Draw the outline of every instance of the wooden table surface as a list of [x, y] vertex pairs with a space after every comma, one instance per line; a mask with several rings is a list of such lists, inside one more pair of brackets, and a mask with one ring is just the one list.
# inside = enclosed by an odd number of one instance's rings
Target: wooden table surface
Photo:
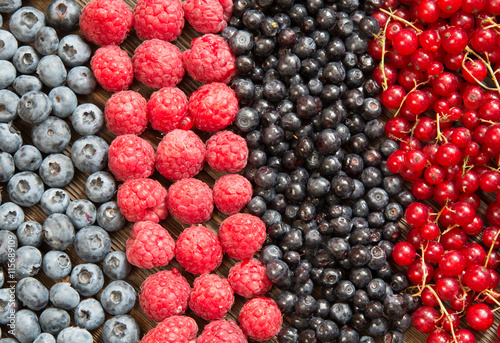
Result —
[[[175, 259], [165, 268], [143, 269], [133, 268], [126, 281], [132, 285], [138, 294], [142, 283], [149, 275], [160, 270], [175, 268], [180, 269], [191, 285], [195, 276], [184, 271]], [[75, 176], [72, 182], [64, 188], [73, 200], [86, 198], [84, 187], [87, 175], [75, 170]], [[86, 103], [93, 103], [103, 110], [106, 100], [113, 94], [98, 86], [95, 92], [88, 96], [79, 96], [79, 104]], [[132, 223], [128, 223], [120, 232], [110, 233], [113, 251], [125, 251], [125, 245], [132, 227]], [[156, 322], [148, 319], [143, 313], [138, 302], [130, 313], [138, 323], [141, 329], [141, 336], [156, 326]], [[201, 35], [186, 22], [182, 35], [172, 43], [176, 45], [183, 51], [189, 48], [191, 39]], [[170, 216], [160, 224], [167, 229], [175, 240], [187, 226]], [[215, 172], [207, 164], [203, 171], [196, 176], [211, 187], [216, 179], [224, 173]], [[188, 97], [194, 91], [202, 84], [186, 75], [178, 87], [184, 91]], [[25, 209], [26, 220], [35, 220], [42, 224], [46, 216], [38, 205]], [[496, 340], [496, 330], [500, 317], [496, 311], [496, 324], [489, 331], [476, 335], [477, 342], [492, 342]], [[131, 56], [141, 41], [133, 31], [121, 46]], [[219, 223], [227, 217], [215, 209], [211, 220], [203, 224], [217, 233]], [[155, 148], [162, 138], [162, 133], [149, 128], [141, 137], [150, 141]], [[412, 328], [405, 333], [405, 342], [425, 342], [426, 336]], [[140, 92], [147, 100], [155, 90], [144, 85], [135, 80], [129, 89]], [[225, 319], [236, 320], [239, 312], [245, 302], [244, 298], [237, 295], [233, 308]], [[215, 272], [225, 278], [235, 261], [225, 255], [222, 264]], [[33, 6], [45, 12], [52, 0], [23, 0], [23, 6]], [[22, 131], [24, 144], [32, 144], [30, 133], [31, 126], [18, 120], [15, 124]], [[73, 266], [84, 262], [77, 257], [73, 247], [67, 251], [70, 256]], [[185, 314], [197, 319], [200, 334], [207, 322], [197, 317], [189, 309]], [[55, 283], [40, 272], [36, 277], [48, 288]], [[153, 177], [159, 181], [167, 188], [172, 183], [156, 172]], [[115, 136], [105, 129], [100, 134], [109, 144]], [[100, 329], [92, 332], [95, 342], [102, 342]], [[131, 10], [135, 6], [136, 0], [124, 0]], [[3, 14], [4, 23], [2, 28], [8, 29], [8, 15]], [[73, 129], [71, 143], [80, 137]], [[8, 196], [2, 187], [2, 194], [3, 202], [8, 201]], [[210, 136], [206, 133], [197, 132], [204, 141]], [[274, 287], [270, 294], [271, 298], [280, 293]], [[91, 0], [76, 0], [82, 7]], [[51, 249], [44, 243], [41, 248], [43, 253]], [[63, 153], [69, 156], [71, 151], [69, 146]], [[69, 282], [69, 277], [66, 278], [56, 282]], [[2, 327], [4, 338], [7, 327]], [[90, 44], [94, 52], [97, 46]], [[106, 279], [105, 286], [112, 280]], [[276, 338], [267, 342], [277, 342]], [[99, 299], [100, 292], [94, 298]], [[106, 320], [112, 317], [107, 314]], [[73, 310], [69, 315], [73, 318]], [[78, 30], [73, 33], [81, 34]], [[58, 38], [62, 38], [61, 31]]]

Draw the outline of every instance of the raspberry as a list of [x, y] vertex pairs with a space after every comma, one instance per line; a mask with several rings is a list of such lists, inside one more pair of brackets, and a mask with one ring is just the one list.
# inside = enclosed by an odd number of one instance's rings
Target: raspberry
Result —
[[125, 181], [119, 188], [117, 194], [117, 203], [122, 213], [128, 221], [149, 221], [158, 222], [166, 218], [168, 214], [167, 207], [167, 191], [158, 181], [145, 178], [140, 179], [133, 179]]
[[170, 42], [176, 39], [181, 33], [184, 26], [184, 12], [181, 4], [179, 0], [138, 0], [134, 10], [134, 27], [137, 34], [141, 39], [151, 39], [155, 38]]
[[133, 13], [127, 6], [123, 0], [91, 0], [83, 9], [81, 14], [79, 23], [82, 33], [89, 41], [98, 45], [119, 45], [124, 41], [131, 30], [133, 23]]
[[147, 102], [142, 95], [134, 91], [122, 91], [111, 95], [111, 97], [107, 100], [104, 111], [107, 129], [116, 135], [133, 134], [139, 135], [145, 131], [148, 124], [147, 111]]
[[186, 343], [193, 342], [198, 331], [198, 327], [194, 319], [186, 316], [180, 316], [176, 315], [170, 317], [159, 323], [157, 327], [151, 330], [142, 338], [141, 343], [156, 343], [160, 342], [165, 343]]
[[222, 222], [219, 229], [219, 237], [224, 252], [225, 252], [231, 257], [241, 260], [252, 257], [261, 248], [266, 236], [266, 228], [264, 223], [258, 217], [248, 214], [240, 213], [229, 217]]
[[280, 327], [283, 321], [280, 311], [274, 300], [266, 297], [258, 297], [250, 300], [244, 305], [240, 312], [238, 319], [243, 332], [250, 338], [259, 341], [264, 341], [272, 338], [280, 331]]
[[268, 292], [272, 287], [272, 281], [267, 277], [266, 268], [259, 260], [254, 258], [250, 259], [246, 259], [235, 264], [229, 271], [228, 279], [235, 293], [244, 297], [249, 298], [257, 296], [261, 296]]
[[177, 181], [169, 187], [169, 195], [167, 199], [168, 208], [172, 215], [180, 221], [187, 224], [195, 224], [207, 221], [210, 219], [213, 211], [213, 196], [212, 191], [207, 184], [197, 179], [192, 178], [188, 178]]
[[233, 173], [241, 171], [247, 165], [248, 149], [245, 139], [240, 136], [229, 131], [222, 131], [215, 134], [207, 140], [206, 145], [207, 152], [206, 159], [211, 168], [215, 170]]
[[227, 27], [227, 23], [224, 19], [224, 12], [222, 4], [217, 0], [185, 0], [182, 4], [185, 13], [185, 17], [194, 29], [202, 33], [218, 33]]
[[205, 146], [199, 137], [193, 131], [176, 129], [166, 134], [157, 147], [156, 162], [156, 168], [165, 177], [173, 181], [192, 177], [199, 173], [203, 168], [206, 151]]
[[148, 221], [144, 221], [135, 223], [126, 244], [126, 255], [128, 260], [131, 264], [141, 268], [149, 268], [166, 266], [174, 257], [174, 253], [175, 245], [174, 241], [166, 229], [156, 223]]
[[171, 271], [166, 270], [150, 275], [143, 283], [141, 287], [141, 292], [139, 296], [139, 302], [144, 313], [151, 319], [157, 321], [162, 321], [171, 316], [183, 314], [187, 310], [191, 290], [190, 285], [177, 269], [173, 268]]
[[144, 42], [136, 48], [132, 61], [136, 79], [148, 86], [153, 88], [172, 87], [181, 82], [185, 73], [179, 48], [172, 44], [158, 39], [153, 39]]
[[153, 129], [167, 133], [175, 129], [181, 128], [180, 123], [187, 114], [188, 102], [187, 98], [183, 91], [176, 87], [165, 87], [152, 94], [148, 102], [149, 118]]
[[151, 144], [147, 141], [135, 135], [123, 135], [115, 138], [110, 145], [108, 156], [108, 167], [117, 180], [124, 181], [129, 179], [146, 178], [153, 174], [155, 166], [155, 153]]
[[210, 272], [218, 268], [222, 262], [223, 254], [221, 245], [217, 235], [204, 226], [192, 226], [185, 229], [179, 236], [176, 243], [175, 250], [176, 259], [185, 270], [191, 273], [199, 275]]
[[244, 177], [238, 174], [229, 174], [221, 177], [216, 181], [213, 188], [214, 202], [218, 209], [225, 214], [232, 215], [240, 212], [243, 208], [251, 199], [253, 191], [251, 183]]
[[193, 79], [206, 83], [218, 82], [229, 83], [233, 76], [236, 75], [235, 62], [235, 56], [229, 47], [228, 43], [221, 37], [213, 34], [208, 34], [201, 37], [191, 40], [191, 49], [185, 51], [182, 55], [182, 60], [187, 71]]
[[248, 343], [247, 339], [238, 325], [233, 321], [221, 320], [213, 321], [206, 325], [202, 333], [198, 338], [196, 342], [199, 343]]
[[211, 132], [222, 130], [233, 122], [239, 109], [238, 101], [234, 91], [226, 85], [222, 83], [211, 83], [201, 87], [191, 95], [188, 108], [190, 114], [194, 120], [194, 124], [199, 130]]
[[133, 68], [131, 59], [126, 52], [115, 45], [107, 45], [96, 50], [91, 60], [91, 67], [95, 77], [99, 84], [106, 90], [115, 92], [127, 89], [133, 81]]
[[190, 309], [198, 316], [206, 320], [211, 320], [222, 319], [231, 308], [234, 302], [234, 293], [227, 279], [221, 279], [217, 274], [204, 274], [194, 279], [193, 288], [190, 299], [189, 304]]

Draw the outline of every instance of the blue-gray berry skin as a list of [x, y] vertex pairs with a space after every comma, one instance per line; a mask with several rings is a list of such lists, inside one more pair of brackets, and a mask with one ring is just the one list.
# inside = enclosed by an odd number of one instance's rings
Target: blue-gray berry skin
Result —
[[18, 246], [18, 241], [16, 236], [13, 232], [6, 230], [0, 230], [0, 263], [6, 263], [10, 258], [12, 263], [14, 263], [15, 251]]
[[2, 47], [0, 50], [0, 60], [10, 60], [13, 56], [18, 47], [18, 43], [15, 37], [10, 32], [6, 30], [0, 29], [0, 44]]
[[70, 317], [68, 313], [64, 310], [59, 308], [49, 307], [44, 310], [40, 315], [39, 319], [39, 323], [43, 332], [49, 333], [53, 335], [57, 335], [62, 330], [70, 325]]
[[91, 50], [89, 45], [78, 35], [74, 34], [70, 34], [63, 37], [60, 41], [58, 48], [58, 56], [60, 56], [66, 66], [72, 68], [72, 67], [81, 66], [85, 65], [89, 60], [91, 55]]
[[0, 182], [6, 182], [14, 175], [15, 171], [15, 165], [14, 160], [11, 154], [4, 152], [0, 152]]
[[38, 54], [34, 48], [28, 45], [24, 45], [19, 47], [16, 51], [12, 59], [12, 62], [18, 72], [22, 74], [32, 74], [36, 69], [40, 60], [40, 58]]
[[97, 136], [89, 135], [91, 136], [85, 136], [75, 141], [72, 146], [71, 158], [76, 168], [81, 171], [87, 173], [93, 173], [102, 170], [106, 167], [108, 160], [108, 156], [109, 146], [104, 139]]
[[13, 92], [9, 90], [0, 90], [0, 123], [9, 123], [17, 117], [17, 106], [20, 99], [18, 95]]
[[0, 288], [2, 287], [5, 281], [5, 276], [3, 271], [4, 270], [0, 268]]
[[22, 0], [5, 0], [0, 3], [0, 13], [12, 13], [19, 9], [22, 5]]
[[28, 123], [33, 124], [39, 124], [43, 122], [47, 119], [50, 114], [52, 109], [52, 105], [47, 95], [40, 91], [32, 91], [23, 95], [20, 100], [17, 107], [17, 113], [22, 120]]
[[77, 327], [70, 327], [63, 330], [58, 334], [57, 339], [57, 343], [93, 343], [93, 339], [91, 334], [87, 330]]
[[71, 31], [77, 27], [81, 13], [81, 9], [77, 2], [73, 0], [54, 0], [49, 6], [46, 12], [46, 20], [48, 24], [52, 27], [57, 29], [59, 28], [65, 31]]
[[67, 276], [71, 273], [72, 266], [70, 258], [66, 253], [61, 251], [51, 250], [45, 254], [43, 258], [42, 269], [46, 276], [50, 278], [55, 280], [59, 280]]
[[102, 288], [104, 284], [104, 276], [99, 266], [95, 264], [91, 263], [81, 264], [74, 267], [72, 271], [70, 276], [70, 280], [72, 287], [76, 289], [81, 296], [92, 296], [98, 293]]
[[56, 52], [59, 44], [59, 39], [56, 30], [52, 27], [48, 26], [44, 26], [39, 30], [35, 36], [34, 46], [36, 50], [39, 54], [44, 56], [46, 55], [50, 55]]
[[107, 287], [105, 287], [100, 296], [100, 300], [103, 307], [106, 312], [112, 315], [122, 315], [127, 313], [131, 311], [134, 306], [136, 299], [136, 294], [134, 289], [131, 285], [126, 282], [121, 280], [111, 282]]
[[50, 187], [63, 187], [69, 184], [72, 180], [74, 175], [74, 171], [73, 164], [70, 158], [62, 154], [51, 154], [44, 159], [41, 165], [39, 170], [39, 174], [41, 178], [46, 185]]
[[60, 282], [62, 283], [57, 283], [52, 286], [49, 293], [50, 302], [56, 307], [61, 308], [65, 310], [73, 310], [79, 304], [80, 300], [80, 296], [78, 292], [72, 287], [71, 287], [70, 283], [64, 282]]
[[132, 266], [128, 261], [125, 252], [119, 251], [114, 251], [107, 254], [104, 258], [102, 268], [105, 275], [112, 280], [122, 280], [126, 278], [129, 274], [131, 270]]
[[76, 108], [78, 104], [78, 100], [76, 94], [69, 88], [65, 86], [61, 86], [52, 89], [49, 93], [48, 96], [52, 103], [52, 114], [60, 118], [66, 118], [70, 116]]
[[42, 227], [42, 230], [44, 238], [44, 242], [46, 243], [54, 249], [63, 251], [72, 246], [75, 236], [75, 229], [70, 219], [64, 214], [56, 213], [48, 216], [45, 220]]
[[116, 184], [113, 176], [110, 172], [100, 171], [90, 175], [86, 180], [85, 189], [87, 197], [92, 201], [96, 203], [103, 203], [111, 200], [115, 194], [116, 188]]
[[42, 163], [42, 157], [41, 153], [35, 146], [29, 145], [23, 145], [14, 155], [14, 162], [17, 169], [21, 171], [37, 171]]
[[0, 151], [6, 152], [12, 154], [16, 152], [21, 148], [23, 141], [21, 133], [15, 126], [10, 123], [0, 123]]
[[8, 202], [0, 205], [0, 230], [8, 230], [13, 231], [17, 229], [24, 221], [25, 216], [22, 208], [16, 204], [12, 202]]
[[33, 221], [26, 221], [18, 228], [16, 232], [18, 240], [20, 246], [25, 246], [40, 247], [43, 241], [42, 228], [41, 224], [37, 222]]
[[19, 341], [13, 338], [3, 338], [5, 339], [0, 339], [0, 343], [19, 343]]
[[102, 338], [104, 343], [134, 343], [140, 341], [140, 328], [136, 321], [132, 317], [128, 315], [119, 315], [121, 316], [116, 316], [106, 321], [102, 329]]
[[104, 311], [100, 303], [96, 299], [92, 298], [88, 298], [80, 302], [78, 306], [75, 308], [74, 317], [75, 324], [80, 327], [86, 329], [90, 331], [96, 330], [98, 328], [104, 323], [105, 315]]
[[104, 125], [104, 117], [103, 113], [101, 109], [95, 105], [90, 103], [84, 103], [86, 104], [79, 105], [72, 114], [72, 125], [76, 132], [83, 136], [91, 135], [95, 135], [101, 130]]
[[42, 180], [38, 175], [30, 171], [26, 171], [15, 174], [8, 182], [7, 187], [7, 193], [12, 201], [20, 206], [25, 207], [29, 207], [34, 205], [39, 202], [44, 191], [44, 186]]
[[71, 138], [71, 131], [67, 123], [63, 120], [54, 116], [50, 116], [43, 122], [33, 127], [32, 132], [32, 139], [35, 146], [42, 152], [47, 154], [60, 153], [68, 146]]
[[21, 279], [34, 276], [38, 273], [42, 266], [42, 255], [39, 250], [35, 247], [29, 246], [22, 246], [16, 250], [15, 257], [15, 272], [14, 274], [17, 279]]
[[31, 75], [20, 75], [14, 80], [13, 85], [12, 85], [16, 93], [21, 96], [31, 91], [40, 91], [43, 87], [42, 83], [38, 77]]
[[44, 84], [50, 87], [55, 87], [62, 86], [66, 80], [68, 75], [64, 64], [59, 56], [55, 55], [48, 55], [40, 59], [37, 69], [37, 73]]
[[50, 215], [56, 213], [65, 213], [67, 208], [70, 203], [70, 199], [68, 194], [65, 190], [58, 188], [48, 188], [44, 193], [40, 201], [40, 205], [42, 210], [45, 214]]
[[41, 331], [37, 316], [34, 312], [29, 310], [23, 309], [15, 313], [15, 323], [14, 336], [18, 339], [20, 343], [31, 343], [36, 338], [40, 335]]
[[56, 343], [56, 340], [54, 336], [46, 332], [42, 332], [33, 342], [34, 343]]
[[96, 209], [93, 203], [85, 199], [80, 199], [71, 202], [67, 208], [66, 214], [73, 224], [76, 229], [80, 229], [84, 227], [89, 226], [94, 224], [96, 219]]
[[87, 95], [91, 94], [96, 88], [97, 82], [93, 73], [92, 70], [87, 67], [83, 66], [78, 66], [73, 68], [68, 72], [67, 77], [67, 84], [76, 94]]
[[109, 252], [111, 247], [111, 241], [107, 232], [98, 226], [87, 226], [78, 231], [75, 238], [74, 245], [77, 256], [81, 258], [84, 262], [93, 263], [102, 261]]
[[11, 33], [15, 36], [17, 40], [24, 43], [33, 42], [35, 38], [36, 33], [45, 25], [45, 17], [43, 13], [39, 10], [33, 7], [29, 6], [25, 6], [16, 11], [10, 18], [9, 27]]
[[47, 288], [38, 280], [32, 277], [27, 277], [18, 281], [16, 285], [16, 295], [20, 302], [26, 307], [34, 311], [38, 311], [43, 309], [47, 306], [49, 297], [49, 292]]
[[12, 300], [11, 296], [10, 286], [9, 288], [0, 288], [0, 324], [5, 325], [9, 323], [11, 313], [16, 312], [20, 307], [18, 299], [14, 296]]
[[126, 223], [126, 220], [115, 201], [110, 201], [105, 203], [100, 206], [97, 212], [97, 221], [98, 225], [104, 229], [109, 232], [114, 232], [118, 231], [123, 228]]
[[10, 62], [5, 60], [0, 60], [0, 89], [3, 89], [7, 87], [12, 84], [12, 83], [15, 79], [17, 75], [16, 69], [14, 65]]

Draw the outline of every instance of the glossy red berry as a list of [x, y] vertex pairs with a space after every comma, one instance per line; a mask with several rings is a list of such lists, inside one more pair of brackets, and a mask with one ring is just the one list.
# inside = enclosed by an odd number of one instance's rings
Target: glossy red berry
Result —
[[437, 322], [440, 317], [439, 312], [434, 308], [427, 306], [422, 306], [415, 311], [413, 315], [412, 321], [415, 328], [419, 331], [425, 334], [428, 334], [435, 330]]
[[406, 220], [409, 225], [417, 228], [422, 226], [428, 222], [431, 212], [431, 208], [427, 205], [417, 202], [415, 202], [407, 206], [405, 213]]
[[482, 241], [485, 245], [485, 246], [489, 248], [493, 245], [494, 249], [496, 249], [500, 248], [500, 237], [496, 237], [500, 228], [495, 226], [489, 226], [483, 230], [482, 237]]
[[456, 26], [452, 26], [445, 29], [442, 35], [442, 46], [447, 53], [452, 54], [457, 54], [463, 52], [468, 43], [468, 37], [466, 31], [460, 27]]
[[418, 47], [418, 39], [416, 33], [412, 31], [407, 29], [403, 29], [396, 34], [393, 40], [393, 46], [395, 50], [399, 53], [403, 55], [410, 55], [415, 52]]
[[403, 266], [407, 266], [414, 262], [416, 255], [416, 250], [413, 245], [407, 242], [399, 242], [394, 246], [392, 254], [394, 260], [398, 265]]
[[461, 225], [459, 226], [464, 226], [472, 222], [475, 216], [476, 215], [475, 210], [469, 203], [461, 201], [459, 201], [454, 204], [453, 204], [451, 208], [453, 212], [453, 218], [456, 224]]
[[464, 68], [462, 72], [462, 75], [465, 80], [472, 83], [481, 82], [487, 77], [488, 72], [485, 64], [480, 60], [467, 60], [464, 65]]
[[428, 98], [427, 94], [420, 90], [416, 90], [414, 91], [409, 93], [406, 99], [406, 103], [409, 108], [414, 113], [418, 115], [426, 111], [428, 108], [430, 104], [429, 98]]
[[428, 29], [424, 31], [419, 35], [419, 42], [422, 47], [423, 48], [428, 51], [432, 52], [436, 52], [441, 46], [441, 38], [437, 30], [429, 29]]
[[434, 223], [428, 223], [424, 225], [420, 228], [422, 238], [426, 240], [433, 240], [439, 237], [440, 231], [439, 226]]
[[468, 267], [465, 271], [463, 278], [465, 285], [472, 290], [477, 292], [481, 292], [489, 288], [491, 283], [491, 275], [490, 271], [483, 266], [477, 264]]
[[438, 162], [441, 166], [446, 166], [444, 167], [458, 165], [462, 157], [460, 149], [456, 145], [452, 143], [445, 143], [439, 147], [436, 158]]
[[418, 6], [417, 7], [418, 15], [421, 20], [427, 23], [431, 23], [435, 22], [439, 19], [440, 15], [440, 9], [437, 4], [435, 0], [422, 0]]
[[443, 206], [448, 202], [453, 203], [458, 199], [459, 195], [459, 191], [455, 183], [448, 180], [446, 180], [434, 186], [434, 199], [439, 205]]
[[439, 7], [443, 12], [448, 13], [453, 13], [459, 10], [461, 6], [462, 2], [462, 0], [437, 0], [437, 3]]
[[424, 280], [424, 270], [426, 275], [425, 279], [425, 283], [429, 283], [431, 281], [434, 274], [434, 269], [432, 265], [426, 262], [424, 264], [421, 259], [416, 260], [408, 266], [407, 273], [408, 279], [414, 284], [421, 284]]
[[469, 326], [473, 329], [479, 331], [484, 331], [490, 328], [494, 321], [494, 315], [490, 307], [483, 303], [477, 303], [472, 305], [467, 309], [466, 314], [466, 320]]
[[455, 227], [442, 235], [440, 241], [443, 246], [445, 250], [460, 250], [466, 245], [467, 241], [467, 237], [465, 233], [462, 229]]
[[493, 125], [488, 128], [485, 135], [485, 139], [484, 143], [489, 147], [496, 151], [500, 151], [500, 125], [496, 124], [498, 125]]
[[439, 267], [441, 271], [442, 271], [444, 275], [452, 277], [460, 275], [464, 271], [465, 267], [465, 257], [458, 251], [449, 251], [444, 254], [440, 262], [439, 263]]
[[486, 0], [464, 0], [462, 1], [462, 5], [461, 7], [464, 12], [471, 13], [475, 13], [479, 12], [484, 8], [486, 4]]
[[458, 89], [459, 84], [458, 79], [454, 74], [448, 72], [444, 72], [436, 77], [433, 82], [433, 88], [436, 93], [441, 96], [447, 96], [454, 92]]
[[493, 51], [497, 46], [497, 34], [494, 29], [490, 28], [488, 29], [480, 28], [476, 28], [472, 33], [470, 40], [470, 44], [472, 48], [478, 53], [483, 53]]
[[478, 265], [484, 265], [484, 264], [486, 260], [486, 253], [484, 249], [480, 244], [476, 243], [468, 243], [459, 251], [462, 253], [466, 260], [466, 267], [477, 264]]
[[403, 100], [406, 94], [406, 92], [403, 87], [393, 84], [383, 91], [381, 99], [382, 103], [386, 108], [391, 109], [396, 109], [400, 107]]

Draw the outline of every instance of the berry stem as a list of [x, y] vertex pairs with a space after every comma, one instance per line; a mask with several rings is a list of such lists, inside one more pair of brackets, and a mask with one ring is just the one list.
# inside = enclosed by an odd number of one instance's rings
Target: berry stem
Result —
[[439, 304], [442, 315], [446, 316], [447, 317], [451, 327], [451, 330], [450, 330], [452, 334], [453, 340], [452, 342], [458, 342], [456, 336], [455, 337], [454, 327], [452, 327], [453, 323], [451, 317], [443, 304], [441, 300], [433, 288], [429, 286], [427, 286], [427, 287], [435, 297]]
[[500, 234], [500, 230], [499, 229], [495, 235], [495, 236], [489, 249], [489, 250], [485, 263], [485, 268], [488, 264], [488, 262], [491, 254], [494, 248], [496, 241]]
[[413, 28], [417, 33], [417, 35], [423, 32], [422, 30], [418, 28], [410, 22], [394, 14], [394, 12], [385, 10], [386, 9], [380, 8], [379, 10], [384, 13], [388, 15], [392, 18], [405, 24]]
[[484, 63], [488, 70], [491, 75], [496, 87], [496, 89], [493, 89], [500, 93], [500, 85], [495, 77], [496, 71], [493, 70], [489, 61], [489, 58], [487, 54], [486, 56], [488, 60], [488, 61], [485, 60], [478, 54], [472, 49], [468, 46], [467, 45], [466, 50], [469, 53], [471, 53]]

